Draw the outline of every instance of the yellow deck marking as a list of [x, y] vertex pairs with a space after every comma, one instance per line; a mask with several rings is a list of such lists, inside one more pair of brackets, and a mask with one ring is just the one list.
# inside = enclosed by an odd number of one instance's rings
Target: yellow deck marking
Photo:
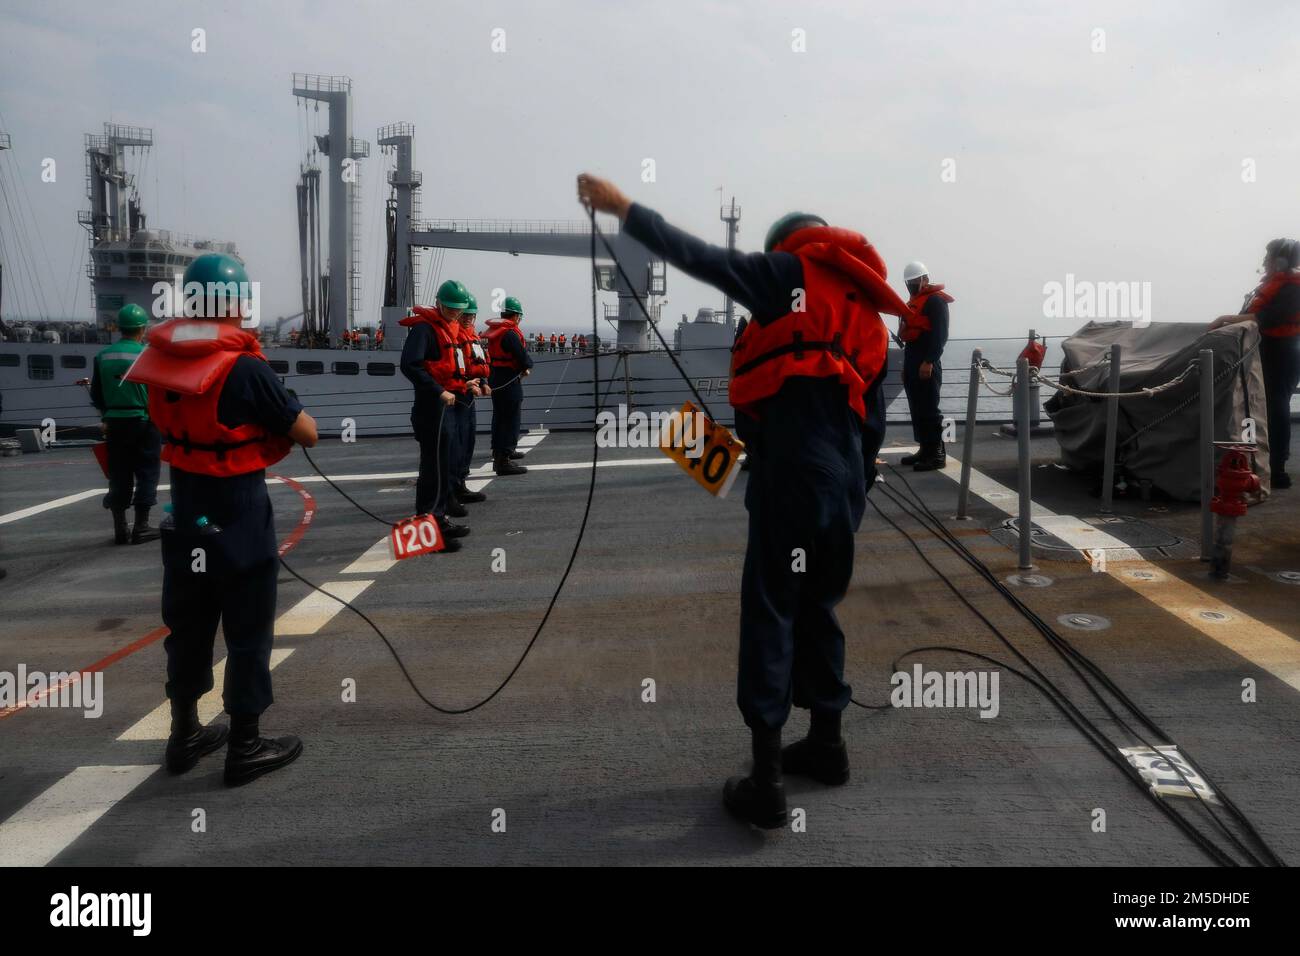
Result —
[[[1125, 586], [1256, 666], [1300, 692], [1300, 642], [1271, 626], [1255, 619], [1216, 596], [1171, 574], [1164, 573], [1153, 563], [1121, 553], [1117, 555], [1107, 552], [1107, 573], [1109, 578]], [[1016, 492], [971, 468], [971, 490], [1000, 510], [1014, 516], [1018, 515]], [[942, 473], [955, 481], [960, 481], [961, 462], [950, 455]], [[1035, 521], [1062, 517], [1035, 503], [1032, 510]], [[1215, 611], [1228, 616], [1228, 620], [1212, 620], [1201, 616], [1201, 611]], [[1049, 521], [1039, 526], [1061, 528], [1068, 523]], [[1067, 543], [1077, 547], [1079, 542], [1066, 538]]]

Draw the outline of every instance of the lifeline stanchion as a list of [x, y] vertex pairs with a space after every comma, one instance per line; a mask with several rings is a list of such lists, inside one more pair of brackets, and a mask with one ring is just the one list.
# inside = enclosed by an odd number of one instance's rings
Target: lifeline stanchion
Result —
[[967, 510], [972, 463], [972, 459], [980, 380], [979, 371], [982, 359], [982, 350], [976, 347], [972, 353], [968, 391], [968, 397], [963, 439], [963, 451], [957, 511], [956, 517], [963, 520], [967, 518]]
[[1031, 473], [1030, 450], [1030, 366], [1027, 358], [1020, 358], [1017, 363], [1016, 382], [1016, 408], [1019, 470], [1019, 570], [1029, 570], [1033, 568], [1031, 548], [1032, 525]]
[[1199, 354], [1200, 392], [1200, 428], [1201, 546], [1200, 561], [1211, 561], [1213, 544], [1213, 516], [1211, 511], [1214, 483], [1214, 350], [1204, 349]]
[[[1030, 406], [1031, 413], [1029, 425], [1032, 433], [1041, 427], [1041, 402], [1039, 377], [1034, 375], [1031, 383]], [[1036, 330], [1030, 329], [1027, 335], [1031, 346], [1037, 341]]]
[[1120, 382], [1121, 345], [1117, 343], [1111, 345], [1110, 354], [1110, 396], [1107, 400], [1107, 407], [1102, 498], [1101, 512], [1108, 513], [1112, 511], [1115, 474]]

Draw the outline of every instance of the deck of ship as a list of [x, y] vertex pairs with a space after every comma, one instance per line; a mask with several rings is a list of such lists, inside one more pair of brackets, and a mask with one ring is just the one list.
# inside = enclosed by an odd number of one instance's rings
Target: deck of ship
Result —
[[[0, 564], [4, 567], [0, 670], [70, 671], [104, 661], [106, 708], [98, 720], [67, 709], [24, 709], [0, 718], [0, 863], [59, 864], [785, 864], [1205, 864], [1206, 858], [1033, 689], [1003, 673], [1000, 713], [992, 720], [965, 709], [849, 710], [844, 722], [854, 779], [837, 790], [789, 779], [790, 805], [807, 811], [806, 832], [757, 833], [727, 818], [719, 799], [722, 779], [746, 765], [747, 737], [734, 703], [739, 583], [744, 540], [743, 476], [728, 500], [714, 501], [653, 450], [603, 450], [591, 520], [573, 572], [535, 649], [499, 697], [469, 716], [438, 716], [416, 699], [381, 641], [358, 619], [281, 573], [275, 694], [263, 731], [300, 733], [306, 749], [298, 763], [239, 790], [221, 787], [219, 755], [179, 779], [157, 771], [165, 730], [157, 545], [114, 548], [100, 500], [104, 482], [84, 448], [0, 460]], [[1017, 592], [1046, 620], [1085, 613], [1109, 619], [1104, 630], [1061, 630], [1121, 684], [1222, 785], [1284, 859], [1300, 861], [1300, 668], [1295, 585], [1277, 572], [1300, 571], [1300, 491], [1281, 492], [1242, 519], [1233, 581], [1212, 583], [1195, 555], [1196, 507], [1125, 500], [1115, 510], [1174, 542], [1135, 575], [1119, 560], [1100, 574], [1068, 547], [1038, 552], [1039, 571], [1054, 583]], [[314, 498], [310, 523], [286, 560], [306, 578], [351, 596], [387, 632], [425, 692], [444, 706], [464, 706], [489, 692], [510, 669], [539, 620], [573, 545], [589, 479], [590, 435], [551, 432], [529, 448], [527, 476], [490, 481], [462, 553], [392, 563], [371, 550], [385, 530], [316, 479], [299, 452], [276, 468]], [[911, 647], [941, 642], [1004, 658], [1008, 651], [956, 600], [904, 539], [869, 510], [860, 535], [852, 589], [839, 610], [848, 638], [848, 671], [859, 699], [885, 701], [891, 661]], [[322, 444], [315, 458], [370, 508], [398, 518], [410, 507], [416, 447], [408, 439]], [[971, 521], [949, 525], [1002, 578], [1016, 573], [1016, 553], [994, 534], [1008, 504], [997, 484], [1014, 485], [1014, 444], [980, 425], [973, 458], [978, 473]], [[928, 556], [1042, 668], [1084, 698], [1044, 640], [952, 554], [901, 516]], [[1058, 515], [1095, 516], [1098, 502], [1076, 475], [1036, 467], [1035, 499]], [[957, 487], [951, 470], [907, 477], [938, 513], [951, 516]], [[307, 500], [293, 486], [271, 485], [282, 538], [301, 526]], [[933, 669], [970, 669], [972, 662], [933, 653], [916, 658]], [[1033, 442], [1039, 464], [1052, 461], [1056, 446], [1050, 437]], [[1083, 705], [1119, 741], [1124, 735], [1092, 705]], [[1056, 523], [1066, 546], [1088, 531]], [[506, 573], [490, 570], [495, 548], [505, 548]], [[1257, 703], [1241, 701], [1246, 678], [1257, 684]], [[657, 701], [642, 702], [644, 679], [655, 680]], [[1095, 808], [1106, 810], [1106, 833], [1092, 830]], [[356, 681], [356, 702], [341, 701], [346, 680]], [[195, 809], [203, 808], [207, 831], [193, 832]], [[493, 832], [495, 810], [505, 810], [506, 832]], [[802, 733], [807, 717], [795, 712], [789, 734]]]

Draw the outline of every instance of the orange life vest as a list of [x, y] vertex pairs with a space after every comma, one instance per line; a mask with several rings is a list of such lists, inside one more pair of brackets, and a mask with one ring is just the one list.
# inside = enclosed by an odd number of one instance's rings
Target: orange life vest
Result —
[[461, 347], [459, 334], [448, 320], [435, 308], [414, 305], [412, 315], [400, 320], [400, 325], [408, 327], [423, 323], [431, 328], [439, 353], [438, 358], [433, 360], [426, 359], [422, 363], [430, 376], [446, 390], [456, 394], [463, 394], [467, 388], [465, 373], [465, 357]]
[[918, 340], [923, 333], [931, 330], [930, 319], [924, 313], [924, 308], [931, 296], [937, 296], [945, 302], [954, 302], [954, 298], [945, 292], [942, 284], [925, 286], [907, 302], [907, 313], [900, 316], [899, 337], [905, 344]]
[[[1248, 303], [1244, 311], [1258, 316], [1258, 312], [1272, 302], [1283, 287], [1300, 283], [1300, 274], [1293, 272], [1280, 272], [1269, 276], [1250, 294]], [[1300, 312], [1284, 317], [1281, 322], [1268, 327], [1260, 326], [1261, 335], [1278, 338], [1292, 337], [1300, 335]]]
[[460, 329], [462, 347], [466, 364], [466, 376], [471, 379], [477, 379], [489, 377], [490, 369], [487, 354], [480, 341], [480, 337], [476, 329], [472, 326], [461, 324]]
[[523, 367], [503, 346], [503, 337], [512, 334], [517, 337], [520, 343], [526, 346], [526, 342], [523, 335], [519, 330], [517, 321], [513, 319], [503, 318], [498, 320], [491, 320], [487, 321], [488, 331], [488, 351], [491, 367], [496, 368], [505, 368], [517, 371], [522, 371]]
[[234, 325], [191, 319], [174, 319], [150, 329], [145, 338], [148, 346], [124, 377], [128, 380], [148, 384], [149, 388], [149, 415], [163, 438], [162, 460], [183, 471], [217, 477], [229, 477], [260, 471], [283, 459], [293, 447], [291, 438], [270, 433], [260, 425], [249, 423], [231, 429], [218, 421], [218, 404], [223, 387], [236, 361], [245, 354], [265, 361], [256, 336]]
[[903, 315], [908, 307], [885, 281], [886, 265], [864, 235], [831, 226], [816, 226], [795, 231], [774, 248], [798, 256], [804, 273], [803, 310], [790, 312], [766, 325], [750, 321], [734, 342], [728, 398], [734, 407], [757, 419], [759, 402], [778, 393], [787, 379], [795, 377], [836, 378], [847, 387], [849, 404], [860, 418], [866, 419], [865, 393], [885, 366], [889, 334], [879, 313]]

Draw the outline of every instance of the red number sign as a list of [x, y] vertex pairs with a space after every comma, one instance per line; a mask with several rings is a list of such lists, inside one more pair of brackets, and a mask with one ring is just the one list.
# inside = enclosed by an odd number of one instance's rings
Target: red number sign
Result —
[[426, 514], [407, 519], [394, 525], [390, 534], [390, 542], [395, 561], [428, 553], [443, 551], [444, 543], [440, 529], [435, 518]]

